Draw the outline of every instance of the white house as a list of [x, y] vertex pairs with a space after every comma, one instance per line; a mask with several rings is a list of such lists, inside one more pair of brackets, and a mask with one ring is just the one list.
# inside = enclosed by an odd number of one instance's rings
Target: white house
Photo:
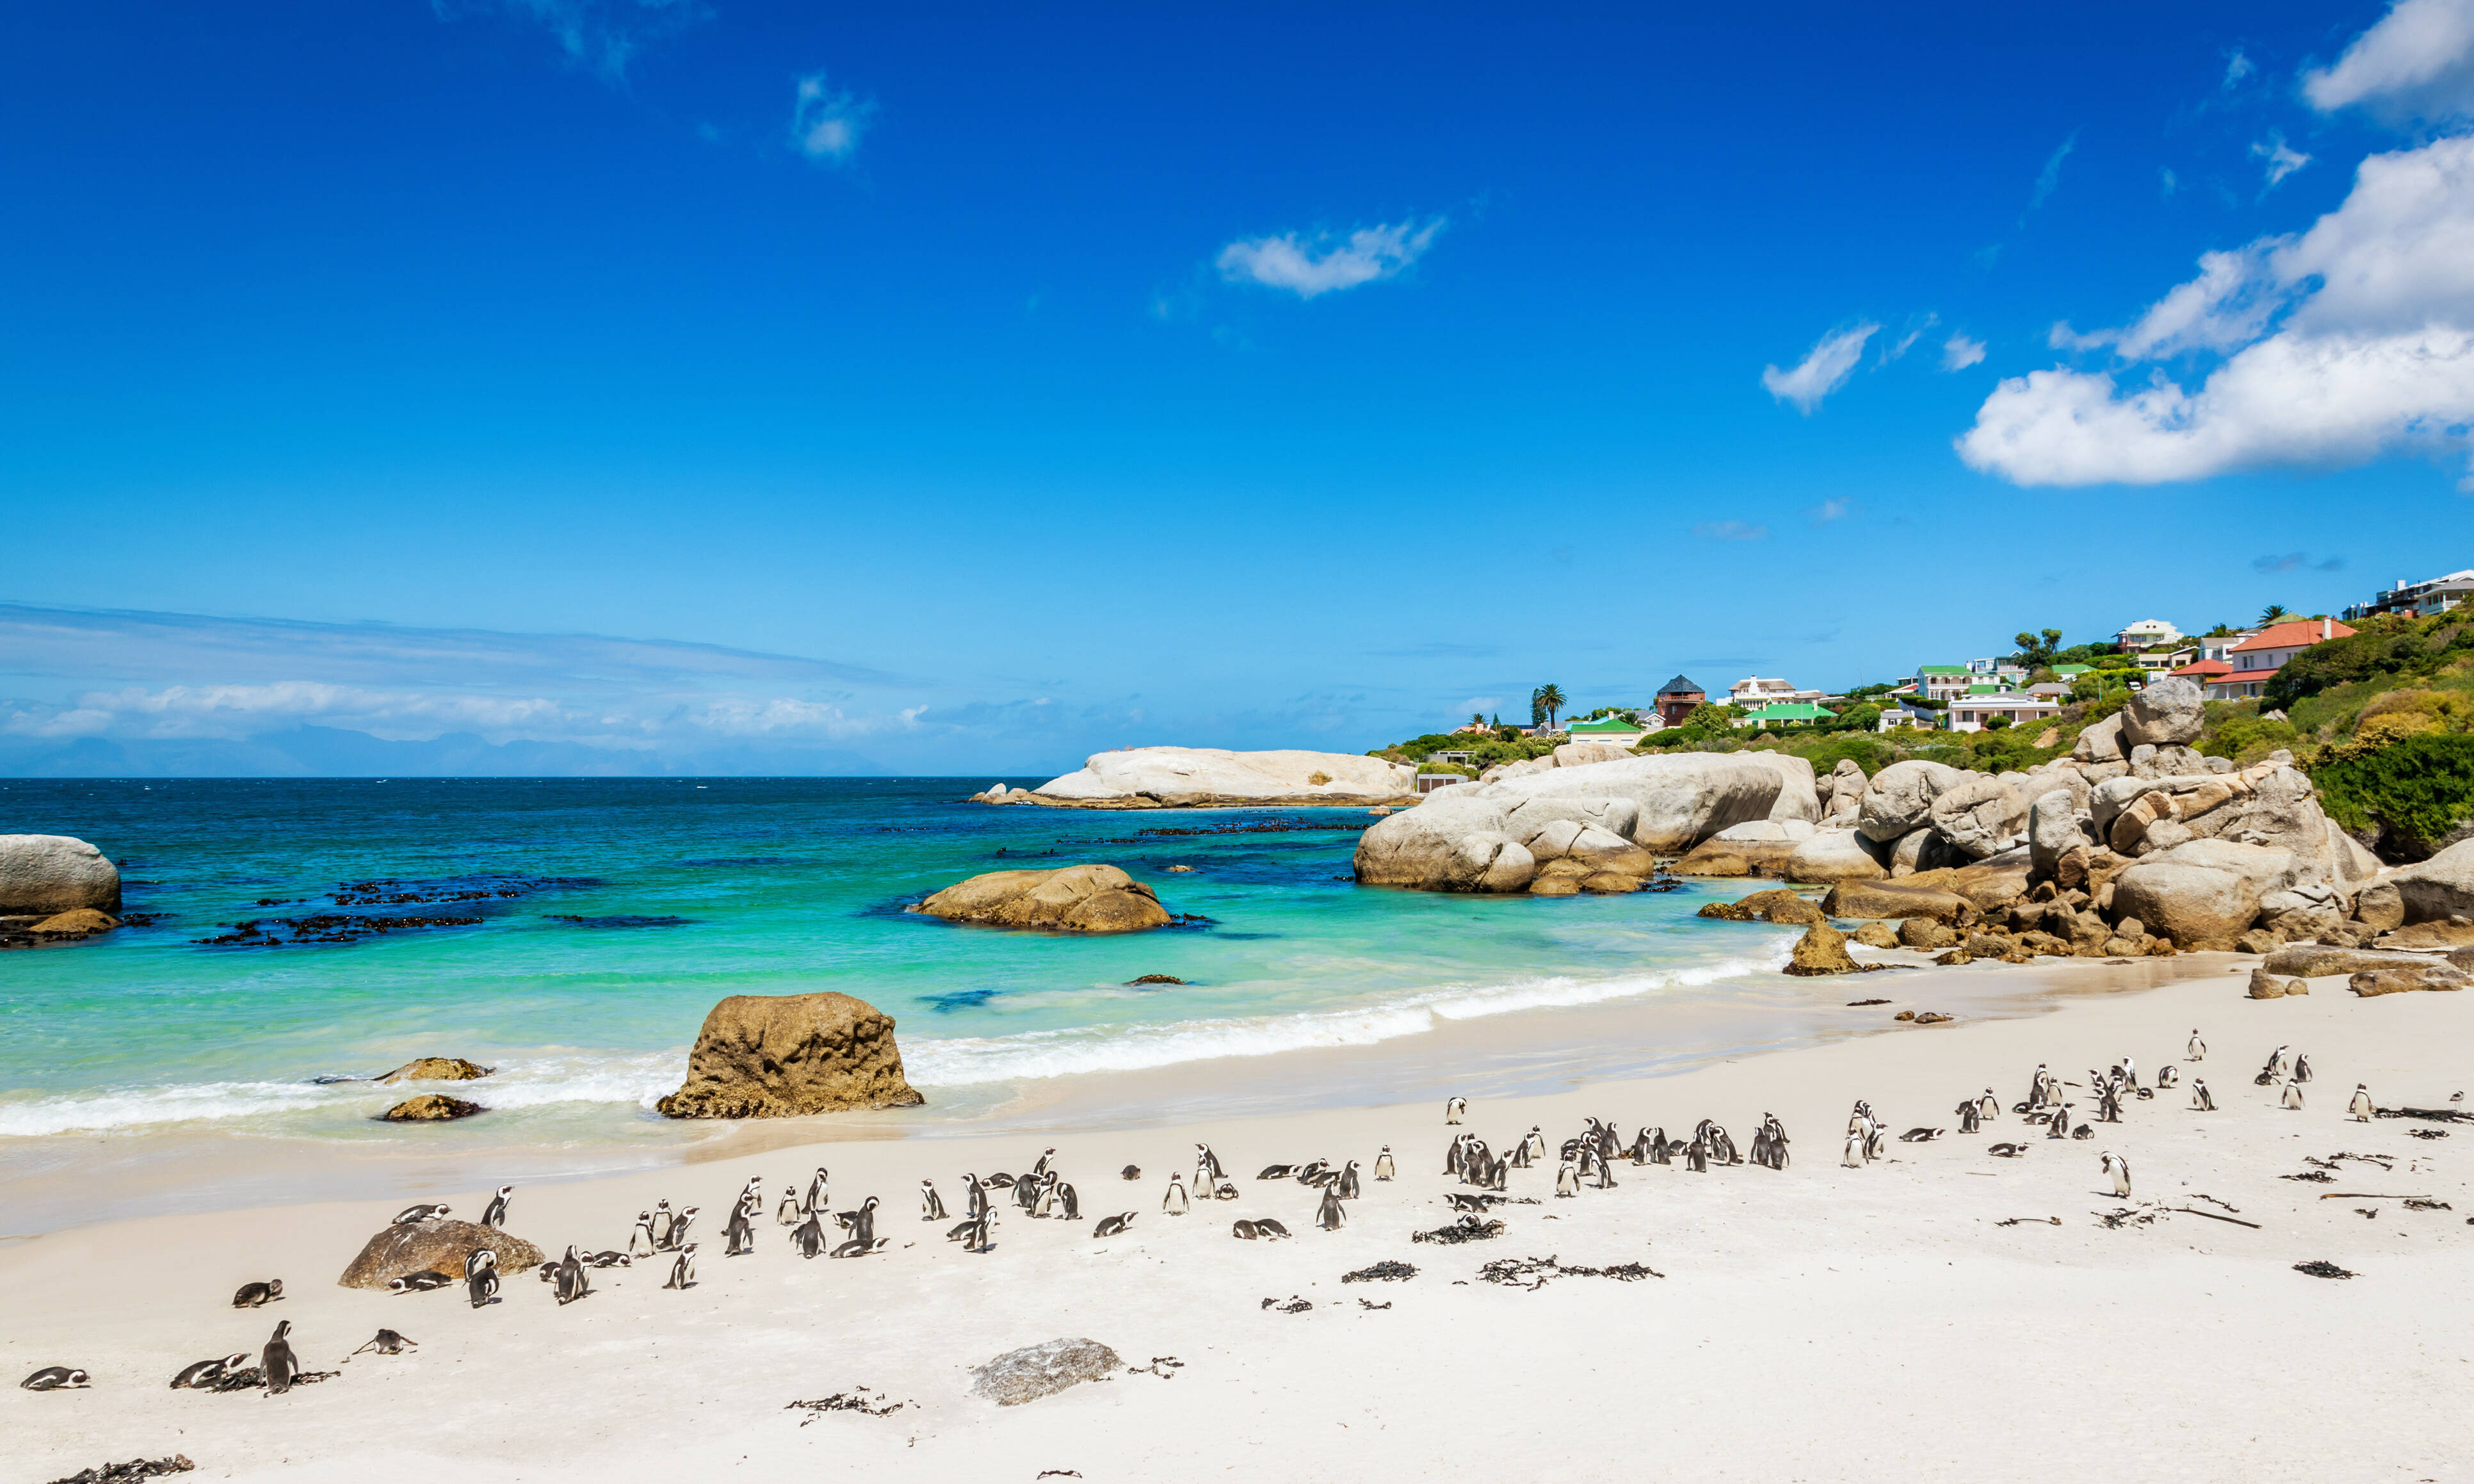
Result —
[[1815, 690], [1799, 690], [1783, 678], [1745, 677], [1730, 687], [1729, 704], [1736, 706], [1759, 706], [1777, 702], [1816, 702], [1825, 693]]
[[2263, 629], [2225, 650], [2223, 672], [2208, 674], [2202, 682], [2208, 698], [2229, 700], [2260, 696], [2268, 680], [2290, 659], [2316, 645], [2357, 633], [2351, 626], [2324, 618], [2282, 622]]
[[1953, 731], [1971, 732], [1982, 729], [1986, 722], [1999, 716], [2016, 726], [2050, 718], [2061, 709], [2060, 700], [2053, 696], [2016, 692], [1995, 691], [1987, 693], [1967, 694], [1953, 699], [1948, 709], [1948, 726]]
[[2399, 579], [2393, 588], [2380, 592], [2371, 603], [2345, 608], [2341, 617], [2355, 619], [2393, 612], [2410, 613], [2418, 619], [2451, 611], [2474, 596], [2474, 569], [2418, 582]]
[[1967, 666], [1926, 665], [1919, 666], [1912, 683], [1916, 693], [1928, 699], [1947, 699], [1965, 693], [1977, 680]]
[[2153, 619], [2144, 619], [2128, 624], [2114, 637], [2116, 648], [2126, 651], [2136, 651], [2163, 645], [2177, 644], [2184, 636], [2175, 626], [2165, 620]]

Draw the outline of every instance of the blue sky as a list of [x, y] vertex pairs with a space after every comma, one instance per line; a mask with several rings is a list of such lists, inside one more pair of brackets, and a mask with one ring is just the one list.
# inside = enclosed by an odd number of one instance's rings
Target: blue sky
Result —
[[99, 3], [23, 12], [0, 65], [0, 484], [16, 552], [0, 591], [0, 769], [317, 767], [324, 752], [269, 736], [474, 737], [534, 766], [1039, 773], [1128, 742], [1366, 748], [1559, 685], [1582, 705], [1640, 701], [1678, 669], [1714, 687], [1755, 671], [1832, 688], [1985, 652], [2028, 625], [2086, 638], [2149, 615], [2195, 628], [2276, 601], [2309, 613], [2474, 561], [2464, 427], [2474, 410], [2474, 0], [2370, 4], [1758, 10], [1569, 9], [837, 7], [699, 0], [392, 0], [206, 7]]

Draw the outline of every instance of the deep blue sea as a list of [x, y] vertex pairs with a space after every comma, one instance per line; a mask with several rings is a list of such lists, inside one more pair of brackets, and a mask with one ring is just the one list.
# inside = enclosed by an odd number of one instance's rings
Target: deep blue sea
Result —
[[[965, 803], [988, 779], [409, 780], [0, 780], [0, 829], [89, 839], [121, 864], [132, 927], [85, 944], [0, 953], [0, 1172], [14, 1141], [180, 1132], [367, 1142], [421, 1135], [372, 1120], [400, 1091], [316, 1078], [366, 1077], [418, 1055], [466, 1056], [499, 1069], [469, 1093], [489, 1106], [493, 1141], [621, 1149], [688, 1136], [648, 1107], [678, 1083], [701, 1016], [722, 995], [841, 990], [893, 1014], [910, 1077], [931, 1100], [913, 1120], [974, 1119], [1078, 1079], [1210, 1063], [1220, 1078], [1270, 1073], [1285, 1051], [1387, 1045], [1489, 1016], [1654, 998], [1742, 978], [1795, 988], [1774, 973], [1790, 933], [1692, 920], [1705, 890], [1546, 900], [1424, 894], [1354, 886], [1349, 865], [1362, 810], [1070, 812]], [[1118, 937], [1074, 937], [948, 925], [903, 911], [928, 892], [981, 871], [1090, 861], [1119, 864], [1201, 924]], [[1184, 985], [1129, 987], [1143, 974], [1176, 975]], [[373, 935], [365, 918], [415, 919]]]

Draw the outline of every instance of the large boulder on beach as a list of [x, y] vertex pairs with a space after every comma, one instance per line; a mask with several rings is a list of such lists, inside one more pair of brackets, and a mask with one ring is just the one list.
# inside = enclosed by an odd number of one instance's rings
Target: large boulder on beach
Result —
[[2120, 762], [2124, 758], [2124, 745], [2122, 742], [2123, 718], [2118, 712], [2087, 726], [2082, 732], [2074, 747], [2072, 758], [2077, 762], [2098, 764]]
[[2435, 961], [2423, 955], [2309, 944], [2298, 944], [2278, 948], [2267, 956], [2261, 967], [2268, 973], [2290, 977], [2324, 977], [2392, 968], [2409, 968]]
[[2112, 908], [2117, 917], [2135, 916], [2149, 930], [2184, 948], [2230, 949], [2258, 917], [2264, 897], [2292, 883], [2294, 861], [2288, 852], [2215, 839], [2193, 840], [2131, 864], [2113, 881]]
[[1771, 820], [1815, 822], [1823, 817], [1815, 773], [1809, 760], [1788, 753], [1766, 750], [1751, 750], [1734, 756], [1777, 768], [1781, 776], [1781, 789], [1767, 815]]
[[1166, 926], [1173, 920], [1151, 888], [1112, 864], [1087, 864], [1051, 869], [1003, 871], [981, 874], [930, 895], [912, 910], [950, 921], [994, 926], [1095, 934], [1134, 932]]
[[546, 1259], [542, 1251], [529, 1242], [497, 1229], [467, 1222], [444, 1219], [389, 1226], [371, 1237], [338, 1280], [340, 1287], [383, 1290], [393, 1278], [431, 1270], [461, 1281], [469, 1255], [484, 1248], [496, 1253], [502, 1280], [523, 1270], [537, 1267]]
[[1854, 829], [1829, 829], [1818, 832], [1794, 847], [1783, 862], [1783, 874], [1790, 881], [1819, 884], [1885, 879], [1890, 873], [1883, 847]]
[[2001, 777], [1976, 773], [1936, 793], [1929, 804], [1928, 816], [1933, 831], [1973, 859], [1981, 859], [2008, 849], [2020, 842], [2028, 825], [2029, 799], [2022, 791]]
[[2204, 727], [2204, 696], [2199, 687], [2189, 678], [2170, 677], [2152, 683], [2131, 697], [2121, 713], [2122, 743], [2126, 746], [2182, 744], [2197, 740]]
[[1441, 790], [1417, 806], [1382, 819], [1363, 833], [1355, 852], [1355, 874], [1361, 883], [1441, 890], [1516, 892], [1527, 888], [1538, 868], [1530, 845], [1560, 823], [1590, 826], [1653, 853], [1680, 853], [1732, 825], [1769, 818], [1784, 776], [1780, 768], [1736, 755], [1676, 754], [1587, 765]]
[[1298, 750], [1234, 751], [1228, 749], [1154, 746], [1128, 748], [1091, 756], [1080, 770], [1055, 778], [1027, 792], [1016, 789], [1000, 799], [981, 794], [982, 801], [1083, 808], [1179, 808], [1223, 805], [1362, 805], [1414, 801], [1414, 766], [1358, 755]]
[[1055, 1394], [1083, 1382], [1106, 1379], [1124, 1367], [1123, 1359], [1109, 1347], [1088, 1339], [1060, 1339], [1001, 1354], [971, 1371], [973, 1394], [1005, 1406], [1016, 1405]]
[[2389, 872], [2383, 882], [2396, 890], [2404, 922], [2411, 923], [2461, 917], [2474, 919], [2474, 839], [2449, 846], [2422, 862]]
[[1782, 971], [1792, 976], [1817, 976], [1858, 971], [1858, 966], [1847, 951], [1845, 937], [1827, 920], [1814, 920], [1793, 947], [1789, 962]]
[[2474, 985], [2474, 977], [2445, 962], [2428, 961], [2417, 966], [2378, 969], [2355, 973], [2348, 978], [2347, 988], [2358, 997], [2372, 997], [2393, 993], [2418, 991], [2459, 991]]
[[864, 1002], [844, 994], [827, 992], [789, 996], [733, 996], [719, 1001], [707, 1015], [691, 1054], [688, 1075], [681, 1090], [660, 1099], [656, 1110], [672, 1118], [735, 1118], [800, 1116], [821, 1112], [917, 1106], [926, 1100], [907, 1083], [894, 1033], [894, 1020]]
[[0, 834], [0, 914], [51, 914], [83, 908], [116, 914], [121, 908], [121, 884], [117, 866], [94, 845], [70, 836]]
[[1851, 822], [1860, 808], [1862, 798], [1870, 780], [1861, 767], [1851, 759], [1841, 759], [1827, 779], [1816, 780], [1823, 819], [1845, 817]]
[[1871, 779], [1860, 807], [1858, 827], [1871, 840], [1891, 841], [1928, 822], [1934, 798], [1969, 776], [1961, 769], [1924, 760], [1910, 760], [1892, 764]]
[[1966, 898], [1954, 892], [1930, 887], [1917, 887], [1895, 881], [1845, 881], [1834, 886], [1822, 902], [1824, 912], [1835, 919], [1928, 917], [1949, 926], [1973, 919], [1976, 909]]
[[2080, 821], [2071, 790], [2057, 787], [2037, 796], [2029, 808], [2028, 843], [2033, 870], [2040, 877], [2055, 876], [2062, 857], [2072, 851], [2086, 848], [2091, 844]]

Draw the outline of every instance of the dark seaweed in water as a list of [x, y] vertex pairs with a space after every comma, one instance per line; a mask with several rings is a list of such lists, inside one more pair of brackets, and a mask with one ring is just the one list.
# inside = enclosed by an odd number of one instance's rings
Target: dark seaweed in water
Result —
[[512, 899], [549, 889], [597, 887], [605, 883], [596, 878], [534, 877], [509, 873], [479, 873], [474, 875], [429, 881], [376, 879], [341, 884], [332, 895], [335, 905], [345, 907], [472, 902]]
[[252, 920], [234, 924], [230, 933], [192, 941], [209, 945], [271, 947], [310, 943], [347, 943], [394, 932], [424, 928], [472, 926], [483, 921], [479, 916], [460, 915], [420, 916], [371, 916], [327, 913], [295, 918]]
[[667, 927], [690, 924], [694, 920], [675, 915], [614, 914], [601, 915], [547, 914], [549, 919], [590, 929], [627, 929]]
[[[231, 932], [193, 941], [219, 946], [273, 947], [305, 943], [324, 944], [348, 943], [385, 934], [420, 929], [476, 925], [484, 919], [469, 912], [452, 913], [389, 915], [327, 912], [286, 918], [251, 919], [230, 925]], [[338, 907], [396, 906], [416, 904], [497, 902], [553, 889], [602, 886], [600, 879], [585, 877], [543, 877], [493, 872], [431, 881], [375, 879], [341, 884], [330, 896]]]
[[1372, 1281], [1405, 1280], [1415, 1277], [1418, 1271], [1413, 1265], [1395, 1260], [1387, 1260], [1343, 1275], [1343, 1283]]
[[2293, 1270], [2314, 1277], [2327, 1278], [2350, 1278], [2358, 1275], [2325, 1260], [2315, 1260], [2293, 1265]]
[[162, 1459], [137, 1459], [88, 1468], [52, 1482], [52, 1484], [133, 1484], [137, 1481], [191, 1471], [196, 1467], [186, 1456], [178, 1454]]
[[925, 1003], [942, 1013], [980, 1007], [993, 998], [999, 991], [983, 988], [960, 990], [926, 997]]

